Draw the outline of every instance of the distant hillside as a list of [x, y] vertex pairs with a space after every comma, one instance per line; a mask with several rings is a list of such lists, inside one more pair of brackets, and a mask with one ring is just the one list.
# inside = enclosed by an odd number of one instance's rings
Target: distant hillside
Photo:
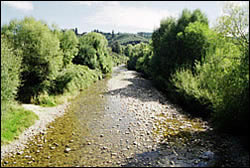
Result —
[[96, 30], [93, 31], [96, 32], [103, 34], [107, 39], [109, 43], [109, 45], [111, 45], [116, 41], [117, 41], [122, 45], [133, 44], [137, 44], [142, 42], [147, 43], [148, 43], [150, 38], [151, 38], [152, 32], [151, 34], [149, 33], [141, 32], [136, 34], [128, 33], [119, 33], [115, 34], [114, 32], [110, 33], [107, 33]]
[[116, 34], [113, 39], [112, 37], [110, 40], [110, 44], [111, 44], [116, 41], [117, 41], [122, 45], [132, 44], [136, 44], [141, 42], [148, 43], [149, 41], [149, 40], [141, 36], [135, 34], [123, 33], [119, 33], [121, 34]]
[[[98, 30], [94, 30], [92, 31], [103, 34], [107, 39], [110, 47], [115, 41], [118, 41], [121, 45], [134, 44], [132, 45], [137, 44], [142, 42], [147, 43], [149, 42], [149, 39], [151, 39], [152, 33], [148, 32], [138, 32], [137, 34], [129, 33], [117, 33], [115, 34], [114, 32], [110, 33], [106, 33]], [[88, 32], [84, 32], [80, 34], [79, 35], [77, 28], [74, 28], [69, 30], [73, 30], [78, 37], [80, 37]], [[66, 29], [61, 30], [64, 31], [66, 31]]]
[[152, 35], [152, 33], [150, 32], [138, 32], [137, 35], [141, 36], [147, 39], [151, 39]]

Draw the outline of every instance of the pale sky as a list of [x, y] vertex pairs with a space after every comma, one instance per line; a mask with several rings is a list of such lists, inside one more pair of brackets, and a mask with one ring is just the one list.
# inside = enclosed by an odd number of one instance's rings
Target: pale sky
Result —
[[[57, 25], [61, 28], [73, 28], [77, 27], [79, 32], [89, 32], [96, 29], [106, 32], [110, 32], [114, 29], [115, 33], [119, 32], [125, 32], [134, 33], [143, 31], [144, 32], [152, 32], [154, 29], [159, 27], [160, 21], [162, 18], [170, 16], [177, 17], [181, 14], [182, 10], [186, 8], [192, 11], [198, 8], [207, 15], [211, 26], [215, 23], [216, 19], [222, 14], [223, 1], [1, 1], [1, 26], [7, 23], [14, 18], [21, 19], [27, 16], [32, 16], [38, 20], [42, 20], [46, 22], [50, 25], [53, 23]], [[234, 3], [243, 3], [243, 1], [234, 1]]]

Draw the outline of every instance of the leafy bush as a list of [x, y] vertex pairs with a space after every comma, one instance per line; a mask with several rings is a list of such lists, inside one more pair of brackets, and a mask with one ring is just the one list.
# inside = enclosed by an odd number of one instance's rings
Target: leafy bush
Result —
[[127, 65], [128, 69], [131, 69], [136, 70], [142, 72], [146, 75], [149, 76], [151, 75], [151, 61], [153, 54], [152, 48], [152, 44], [150, 40], [150, 44], [141, 43], [136, 45], [133, 47], [132, 45], [128, 46], [126, 50], [128, 50], [127, 54], [131, 54], [129, 56], [129, 61], [128, 59]]
[[112, 52], [112, 51], [110, 48], [109, 55], [111, 56], [113, 64], [113, 66], [117, 66], [121, 64], [126, 64], [128, 60], [128, 57], [124, 55], [115, 53], [116, 52]]
[[185, 96], [185, 100], [189, 101], [193, 99], [197, 100], [203, 105], [209, 105], [209, 108], [213, 111], [212, 115], [216, 125], [218, 128], [222, 128], [225, 130], [229, 130], [236, 126], [240, 125], [245, 128], [247, 127], [246, 117], [249, 116], [247, 109], [248, 109], [247, 103], [249, 102], [249, 96], [247, 95], [249, 86], [249, 75], [246, 73], [242, 75], [242, 64], [240, 60], [245, 57], [245, 53], [240, 51], [239, 46], [235, 45], [231, 42], [221, 41], [221, 44], [217, 44], [217, 47], [214, 53], [207, 53], [206, 58], [202, 65], [198, 60], [195, 66], [195, 73], [194, 75], [190, 69], [183, 69], [176, 72], [172, 77], [172, 81], [177, 90], [178, 93]]
[[8, 41], [4, 35], [1, 35], [1, 113], [3, 113], [8, 109], [6, 109], [9, 103], [10, 102], [14, 101], [15, 98], [17, 93], [18, 88], [20, 85], [20, 81], [21, 63], [22, 59], [20, 55], [16, 50], [14, 51], [12, 46], [10, 42]]
[[80, 37], [79, 42], [79, 50], [78, 54], [73, 60], [74, 63], [83, 65], [87, 65], [89, 68], [94, 69], [100, 69], [104, 74], [108, 73], [112, 71], [112, 61], [108, 53], [107, 49], [108, 43], [105, 37], [98, 33], [92, 32]]
[[60, 73], [54, 81], [53, 84], [54, 84], [51, 92], [57, 94], [61, 94], [65, 92], [69, 92], [76, 89], [78, 90], [83, 89], [87, 87], [94, 82], [102, 78], [102, 75], [100, 71], [96, 70], [92, 70], [87, 67], [88, 66], [80, 65], [73, 65], [75, 64], [71, 65], [70, 64], [69, 68], [65, 69], [61, 72]]
[[92, 84], [93, 83], [102, 78], [102, 74], [100, 71], [96, 70], [92, 70], [87, 67], [88, 66], [71, 64], [60, 72], [59, 72], [57, 77], [53, 80], [49, 89], [48, 92], [44, 92], [33, 99], [32, 98], [32, 103], [41, 105], [46, 106], [54, 106], [58, 104], [57, 102], [61, 103], [60, 102], [60, 101], [56, 99], [60, 98], [56, 96], [61, 95], [65, 95], [68, 93], [75, 93], [75, 92], [86, 88]]

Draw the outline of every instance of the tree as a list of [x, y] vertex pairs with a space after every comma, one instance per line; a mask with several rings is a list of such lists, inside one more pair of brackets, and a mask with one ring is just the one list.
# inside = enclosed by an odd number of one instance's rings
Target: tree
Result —
[[13, 42], [14, 49], [20, 49], [22, 53], [22, 68], [23, 70], [21, 74], [22, 84], [18, 94], [20, 99], [21, 99], [25, 102], [30, 102], [31, 97], [39, 95], [40, 93], [48, 91], [49, 86], [51, 81], [55, 78], [58, 71], [63, 65], [62, 58], [60, 51], [59, 40], [56, 35], [52, 33], [48, 26], [40, 21], [36, 21], [33, 17], [26, 17], [20, 21], [15, 20], [11, 21], [9, 25], [5, 25], [2, 29], [2, 33], [9, 39]]
[[78, 51], [78, 39], [75, 34], [72, 30], [67, 30], [69, 31], [63, 32], [61, 33], [59, 37], [60, 41], [60, 47], [63, 53], [63, 66], [65, 67], [72, 62], [72, 59], [77, 55]]
[[73, 63], [84, 65], [86, 65], [93, 69], [100, 69], [103, 73], [107, 73], [111, 71], [112, 69], [112, 61], [108, 53], [107, 46], [108, 48], [108, 42], [106, 38], [101, 34], [99, 33], [92, 32], [80, 37], [79, 42], [79, 51], [77, 56], [73, 59]]
[[112, 45], [111, 47], [113, 52], [115, 52], [119, 54], [123, 53], [122, 52], [122, 49], [120, 43], [117, 41], [115, 41]]
[[22, 59], [18, 51], [12, 49], [14, 48], [4, 35], [1, 35], [1, 114], [5, 113], [6, 108], [6, 104], [9, 103], [13, 102], [16, 96], [18, 88], [21, 82], [20, 80], [21, 64]]
[[132, 48], [134, 47], [130, 44], [129, 44], [125, 47], [124, 52], [124, 54], [129, 57], [132, 53]]
[[237, 5], [234, 3], [227, 2], [229, 3], [226, 3], [223, 9], [223, 16], [219, 17], [217, 20], [217, 24], [215, 28], [218, 32], [220, 32], [223, 36], [234, 37], [237, 41], [244, 49], [248, 50], [249, 40], [249, 2], [245, 2], [245, 4], [241, 6], [242, 5]]

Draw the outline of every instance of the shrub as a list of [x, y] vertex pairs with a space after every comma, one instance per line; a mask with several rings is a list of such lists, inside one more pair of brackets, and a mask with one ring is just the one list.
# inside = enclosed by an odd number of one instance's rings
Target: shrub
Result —
[[92, 70], [87, 67], [88, 66], [80, 65], [75, 65], [73, 64], [68, 67], [68, 68], [61, 71], [57, 77], [53, 82], [51, 93], [56, 94], [61, 94], [65, 92], [70, 92], [74, 90], [80, 90], [86, 88], [91, 84], [99, 79], [103, 78], [102, 77], [102, 75], [100, 71], [96, 70]]
[[194, 75], [190, 69], [182, 69], [177, 71], [172, 77], [172, 82], [177, 89], [177, 92], [185, 97], [185, 101], [189, 101], [196, 100], [201, 104], [207, 106], [213, 111], [212, 116], [217, 128], [233, 131], [234, 127], [248, 128], [247, 127], [246, 117], [249, 116], [247, 109], [248, 109], [249, 95], [247, 95], [249, 86], [249, 75], [246, 73], [242, 74], [242, 65], [241, 58], [245, 57], [244, 53], [241, 52], [239, 46], [234, 45], [232, 42], [221, 41], [217, 46], [215, 52], [206, 54], [206, 58], [202, 64], [197, 61], [195, 65], [195, 73]]

